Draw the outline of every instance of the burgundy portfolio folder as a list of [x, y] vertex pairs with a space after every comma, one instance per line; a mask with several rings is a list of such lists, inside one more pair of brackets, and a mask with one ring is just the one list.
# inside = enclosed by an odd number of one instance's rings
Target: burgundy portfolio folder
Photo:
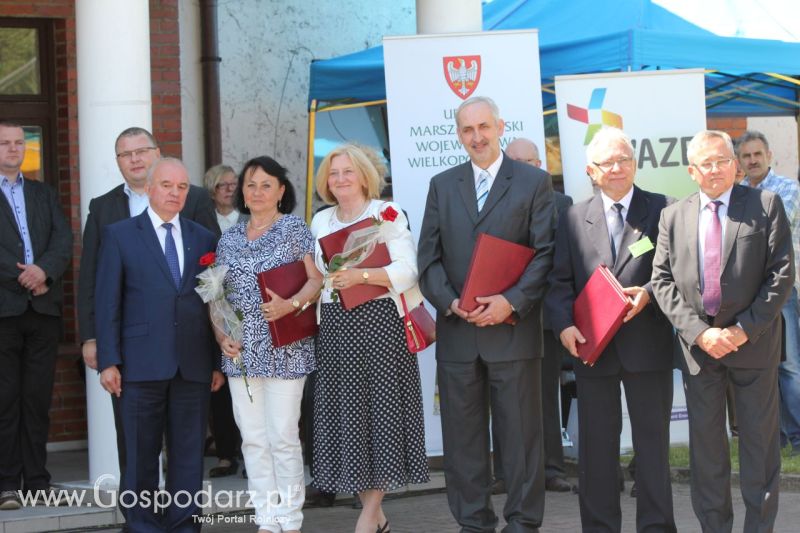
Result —
[[[331, 258], [337, 253], [342, 251], [348, 236], [351, 232], [371, 226], [374, 222], [372, 218], [368, 218], [339, 230], [319, 239], [320, 245], [325, 262], [329, 263]], [[372, 299], [388, 292], [388, 288], [375, 285], [364, 284], [355, 286], [339, 291], [340, 299], [344, 308], [349, 310]], [[390, 265], [391, 259], [385, 243], [378, 243], [371, 254], [359, 265], [353, 268], [376, 268]]]
[[[477, 239], [459, 302], [459, 309], [469, 312], [480, 306], [474, 298], [499, 294], [516, 284], [535, 254], [534, 249], [492, 236], [482, 232]], [[514, 321], [509, 317], [505, 322], [513, 325]]]
[[[296, 294], [308, 280], [304, 262], [296, 261], [259, 273], [257, 279], [263, 302], [267, 302], [271, 299], [265, 291], [266, 286], [282, 298], [287, 299]], [[318, 328], [316, 318], [316, 305], [311, 305], [299, 314], [295, 310], [275, 321], [268, 321], [273, 346], [277, 347], [284, 346], [301, 339], [317, 334]]]
[[595, 270], [573, 304], [573, 317], [575, 325], [585, 338], [587, 342], [577, 344], [578, 355], [584, 363], [590, 366], [594, 364], [613, 337], [620, 328], [624, 317], [632, 306], [630, 299], [622, 291], [622, 287], [618, 281], [605, 265], [600, 265]]

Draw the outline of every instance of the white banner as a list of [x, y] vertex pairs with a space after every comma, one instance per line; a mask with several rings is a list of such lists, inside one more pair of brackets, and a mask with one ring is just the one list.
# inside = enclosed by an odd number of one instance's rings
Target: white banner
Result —
[[[538, 34], [536, 30], [388, 37], [383, 39], [393, 197], [407, 211], [414, 235], [418, 239], [430, 177], [469, 159], [457, 138], [455, 122], [455, 109], [470, 96], [489, 96], [495, 101], [505, 122], [505, 131], [501, 142], [502, 146], [519, 137], [529, 138], [536, 143], [544, 160], [545, 150], [539, 63]], [[433, 349], [420, 354], [426, 436], [426, 447], [429, 455], [442, 455], [442, 445], [435, 377], [435, 363]]]
[[560, 143], [565, 192], [576, 202], [589, 198], [592, 193], [591, 181], [586, 172], [585, 149], [596, 131], [605, 126], [620, 127], [634, 142], [637, 165], [636, 184], [641, 188], [679, 198], [696, 191], [697, 187], [687, 173], [686, 146], [694, 134], [706, 128], [704, 71], [700, 69], [663, 71], [646, 71], [567, 76], [556, 76], [555, 82]]

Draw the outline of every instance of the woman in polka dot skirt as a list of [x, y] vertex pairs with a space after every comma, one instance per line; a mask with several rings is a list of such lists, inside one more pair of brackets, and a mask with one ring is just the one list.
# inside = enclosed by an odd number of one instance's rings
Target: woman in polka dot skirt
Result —
[[[416, 358], [407, 349], [402, 319], [403, 311], [400, 294], [404, 294], [408, 307], [418, 305], [423, 300], [417, 285], [416, 247], [401, 208], [396, 204], [379, 200], [384, 180], [364, 147], [343, 145], [329, 153], [321, 163], [316, 179], [316, 188], [323, 200], [335, 206], [318, 212], [310, 226], [315, 240], [315, 263], [323, 274], [329, 274], [319, 244], [320, 238], [369, 217], [379, 219], [388, 206], [398, 213], [392, 229], [397, 236], [386, 242], [392, 263], [382, 268], [347, 268], [331, 273], [320, 297], [320, 329], [317, 348], [318, 368], [315, 391], [313, 464], [314, 486], [325, 492], [358, 493], [363, 507], [355, 528], [356, 533], [386, 533], [391, 529], [381, 506], [385, 492], [413, 483], [425, 483], [429, 478], [424, 443], [424, 428], [419, 371]], [[357, 284], [370, 284], [389, 288], [388, 293], [346, 311], [333, 292]]]

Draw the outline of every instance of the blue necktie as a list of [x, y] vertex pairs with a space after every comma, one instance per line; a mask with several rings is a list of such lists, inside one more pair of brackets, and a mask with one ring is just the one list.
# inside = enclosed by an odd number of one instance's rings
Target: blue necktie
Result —
[[181, 276], [178, 255], [176, 245], [172, 233], [173, 223], [165, 223], [161, 225], [166, 229], [165, 250], [165, 254], [166, 260], [176, 286], [179, 288], [181, 281]]
[[488, 184], [488, 180], [490, 176], [486, 170], [482, 170], [479, 175], [479, 180], [476, 188], [477, 202], [477, 207], [479, 214], [482, 209], [484, 205], [488, 195], [489, 189]]

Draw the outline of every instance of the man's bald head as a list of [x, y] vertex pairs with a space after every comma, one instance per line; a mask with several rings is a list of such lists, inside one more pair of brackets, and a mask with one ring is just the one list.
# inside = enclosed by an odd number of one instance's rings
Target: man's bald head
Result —
[[538, 148], [535, 143], [528, 139], [524, 138], [517, 138], [506, 146], [505, 153], [511, 158], [518, 161], [530, 164], [536, 167], [541, 167], [541, 162]]

